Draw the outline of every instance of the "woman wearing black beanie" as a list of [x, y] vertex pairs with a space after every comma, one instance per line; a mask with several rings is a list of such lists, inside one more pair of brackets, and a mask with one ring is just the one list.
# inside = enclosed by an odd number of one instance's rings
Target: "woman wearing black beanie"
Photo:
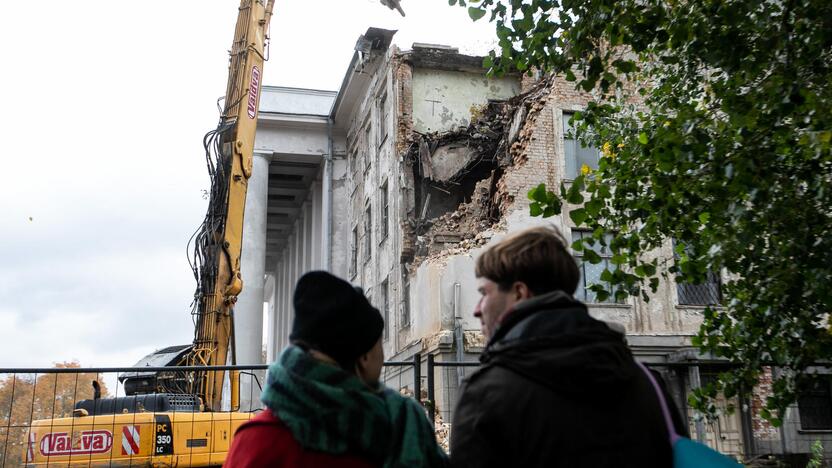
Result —
[[295, 313], [290, 339], [292, 343], [269, 368], [267, 386], [261, 398], [267, 409], [237, 430], [224, 466], [233, 468], [252, 467], [439, 467], [447, 465], [447, 456], [438, 445], [425, 412], [415, 400], [405, 397], [378, 382], [384, 359], [381, 340], [384, 323], [380, 312], [370, 304], [360, 289], [324, 271], [313, 271], [302, 276], [296, 286], [293, 300]]

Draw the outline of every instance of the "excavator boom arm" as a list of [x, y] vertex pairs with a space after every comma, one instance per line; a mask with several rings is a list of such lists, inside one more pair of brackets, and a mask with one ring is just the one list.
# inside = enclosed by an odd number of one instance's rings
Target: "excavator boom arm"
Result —
[[[233, 364], [233, 307], [243, 287], [241, 272], [241, 255], [244, 213], [248, 180], [251, 175], [254, 144], [263, 68], [266, 57], [268, 28], [275, 0], [241, 0], [229, 65], [228, 82], [223, 111], [218, 127], [207, 135], [204, 142], [212, 181], [208, 212], [202, 225], [195, 237], [194, 257], [199, 264], [194, 267], [198, 282], [194, 300], [195, 333], [193, 347], [186, 360], [187, 365], [224, 365], [229, 362], [228, 353], [231, 348]], [[197, 372], [193, 377], [191, 392], [201, 397], [208, 410], [220, 411], [224, 372]]]

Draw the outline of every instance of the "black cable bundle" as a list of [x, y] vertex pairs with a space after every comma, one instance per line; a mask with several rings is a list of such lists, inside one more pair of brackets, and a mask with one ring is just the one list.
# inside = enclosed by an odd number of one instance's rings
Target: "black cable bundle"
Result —
[[223, 253], [223, 244], [228, 202], [229, 179], [231, 170], [231, 154], [223, 154], [222, 147], [224, 142], [228, 140], [234, 127], [233, 123], [221, 122], [217, 128], [207, 133], [203, 139], [206, 161], [210, 179], [209, 203], [205, 216], [201, 224], [188, 243], [188, 251], [193, 254], [187, 257], [197, 283], [192, 304], [192, 316], [195, 327], [195, 336], [194, 345], [198, 347], [200, 339], [205, 336], [203, 328], [206, 314], [217, 310], [216, 304], [208, 302], [213, 296], [217, 281], [220, 257]]

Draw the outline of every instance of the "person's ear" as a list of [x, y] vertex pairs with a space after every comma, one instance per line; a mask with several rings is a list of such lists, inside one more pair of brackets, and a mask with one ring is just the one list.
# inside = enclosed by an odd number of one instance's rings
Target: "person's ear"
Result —
[[355, 374], [363, 379], [365, 375], [369, 359], [369, 353], [365, 353], [358, 358], [355, 362]]
[[512, 289], [515, 297], [515, 301], [519, 301], [527, 299], [533, 296], [532, 292], [529, 288], [525, 283], [521, 281], [514, 282], [514, 284]]

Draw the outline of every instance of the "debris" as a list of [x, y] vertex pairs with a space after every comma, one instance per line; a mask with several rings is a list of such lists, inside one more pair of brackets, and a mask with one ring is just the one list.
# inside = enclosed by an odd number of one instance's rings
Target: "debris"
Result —
[[502, 176], [525, 163], [528, 145], [534, 138], [534, 125], [550, 94], [553, 76], [539, 80], [528, 92], [507, 100], [493, 100], [482, 106], [471, 106], [471, 124], [452, 131], [425, 133], [412, 131], [407, 141], [405, 160], [412, 166], [415, 206], [419, 207], [419, 218], [410, 220], [409, 231], [413, 239], [414, 250], [408, 257], [416, 267], [426, 258], [459, 254], [484, 245], [491, 239], [491, 231], [514, 201], [514, 197], [508, 191]]
[[451, 425], [444, 421], [439, 411], [435, 411], [434, 422], [435, 435], [438, 443], [446, 453], [449, 452], [450, 432]]

